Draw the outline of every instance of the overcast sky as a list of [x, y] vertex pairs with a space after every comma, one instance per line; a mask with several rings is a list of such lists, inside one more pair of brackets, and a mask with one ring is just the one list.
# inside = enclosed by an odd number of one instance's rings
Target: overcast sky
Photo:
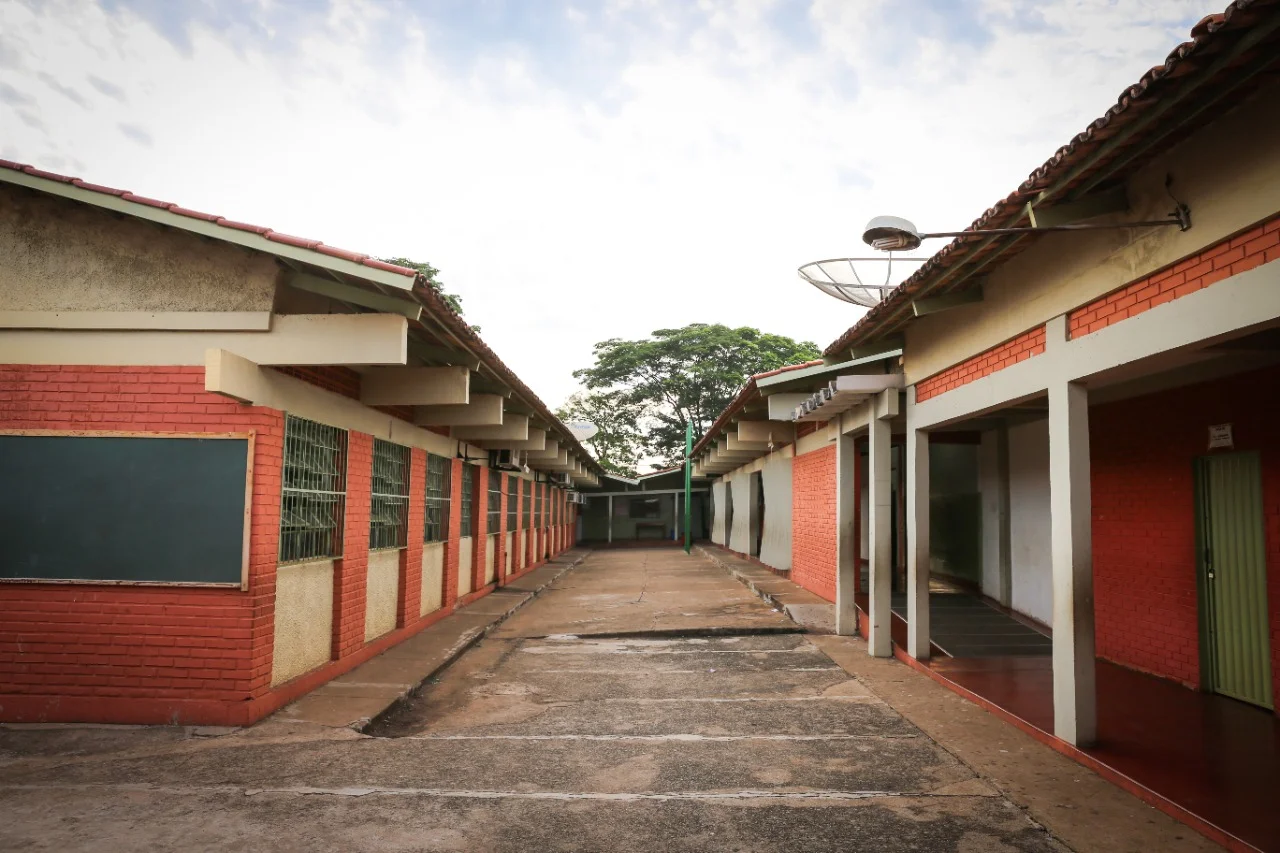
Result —
[[499, 355], [552, 407], [576, 389], [571, 370], [590, 364], [592, 343], [697, 321], [749, 325], [826, 345], [857, 319], [859, 310], [825, 296], [797, 279], [796, 267], [809, 260], [865, 253], [858, 236], [867, 218], [884, 213], [906, 216], [928, 231], [963, 228], [1114, 102], [1121, 91], [1185, 39], [1194, 21], [1223, 7], [1185, 0], [583, 0], [297, 0], [0, 0], [0, 156], [350, 249], [430, 261]]

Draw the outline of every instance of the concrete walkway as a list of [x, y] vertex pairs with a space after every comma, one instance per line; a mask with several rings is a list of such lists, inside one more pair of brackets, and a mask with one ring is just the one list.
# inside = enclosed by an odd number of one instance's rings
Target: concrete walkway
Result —
[[362, 732], [281, 720], [220, 737], [199, 739], [180, 729], [31, 728], [0, 732], [0, 849], [598, 851], [908, 851], [1205, 850], [1208, 843], [901, 664], [870, 659], [856, 639], [809, 635], [713, 562], [672, 549], [595, 553], [494, 629], [418, 693]]
[[450, 615], [418, 634], [300, 698], [264, 721], [268, 727], [284, 725], [296, 730], [301, 726], [348, 727], [359, 731], [407, 696], [421, 684], [448, 665], [501, 622], [517, 611], [563, 574], [587, 556], [586, 550], [570, 550]]

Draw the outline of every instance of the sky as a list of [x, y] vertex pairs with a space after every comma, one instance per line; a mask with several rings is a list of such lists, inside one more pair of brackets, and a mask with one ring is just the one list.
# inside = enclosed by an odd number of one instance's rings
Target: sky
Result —
[[[294, 0], [0, 0], [0, 156], [372, 255], [428, 260], [500, 357], [553, 408], [577, 388], [572, 371], [591, 364], [593, 342], [698, 322], [747, 325], [827, 346], [863, 313], [801, 282], [795, 269], [809, 260], [871, 254], [858, 238], [867, 219], [884, 213], [911, 218], [923, 231], [963, 229], [1115, 101], [1121, 91], [1185, 40], [1194, 21], [1226, 4], [1167, 0]], [[866, 280], [884, 280], [882, 264], [861, 264]]]

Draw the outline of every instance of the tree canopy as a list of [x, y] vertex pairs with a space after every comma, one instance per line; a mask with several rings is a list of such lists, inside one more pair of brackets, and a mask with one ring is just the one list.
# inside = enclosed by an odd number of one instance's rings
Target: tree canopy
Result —
[[[423, 276], [431, 287], [439, 294], [450, 308], [460, 316], [463, 316], [462, 298], [455, 294], [445, 291], [442, 284], [437, 277], [439, 270], [426, 262], [415, 261], [405, 257], [391, 257], [378, 259], [386, 263], [413, 269]], [[473, 325], [469, 327], [476, 333], [480, 332], [480, 326]]]
[[640, 405], [620, 402], [615, 395], [604, 393], [580, 392], [571, 396], [555, 414], [563, 421], [584, 421], [596, 425], [599, 430], [595, 436], [582, 442], [605, 469], [613, 473], [628, 477], [636, 476], [643, 444], [643, 437], [638, 425], [644, 413]]
[[[702, 436], [751, 375], [818, 358], [821, 352], [814, 343], [767, 333], [748, 327], [731, 328], [720, 324], [694, 323], [681, 328], [655, 330], [650, 338], [639, 340], [608, 339], [594, 345], [595, 364], [573, 372], [589, 391], [595, 411], [619, 414], [605, 420], [611, 424], [621, 420], [627, 428], [617, 428], [609, 437], [597, 439], [613, 447], [616, 459], [656, 455], [667, 465], [683, 462], [685, 423], [693, 421], [695, 435]], [[606, 424], [596, 421], [602, 435], [606, 432]]]

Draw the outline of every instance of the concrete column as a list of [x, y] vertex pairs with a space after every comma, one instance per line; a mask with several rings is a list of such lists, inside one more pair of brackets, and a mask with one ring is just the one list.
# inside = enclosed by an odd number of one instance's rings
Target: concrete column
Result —
[[1049, 389], [1050, 488], [1053, 607], [1053, 627], [1054, 735], [1080, 747], [1091, 744], [1096, 738], [1095, 646], [1091, 548], [1090, 456], [1087, 389], [1080, 384], [1055, 381]]
[[929, 601], [930, 567], [930, 498], [929, 433], [914, 428], [912, 421], [915, 391], [914, 386], [908, 392], [906, 447], [906, 485], [908, 654], [918, 660], [927, 660], [930, 655], [930, 624]]
[[857, 633], [857, 612], [855, 603], [856, 577], [858, 569], [855, 528], [857, 521], [854, 509], [857, 490], [855, 458], [856, 448], [853, 436], [840, 433], [836, 440], [836, 514], [837, 536], [836, 615], [836, 634], [850, 636]]
[[613, 497], [611, 494], [607, 499], [608, 531], [607, 540], [610, 544], [613, 540]]
[[873, 657], [891, 657], [891, 586], [892, 582], [891, 517], [892, 504], [891, 487], [891, 431], [889, 422], [876, 412], [869, 422], [869, 539], [870, 569], [868, 650]]

